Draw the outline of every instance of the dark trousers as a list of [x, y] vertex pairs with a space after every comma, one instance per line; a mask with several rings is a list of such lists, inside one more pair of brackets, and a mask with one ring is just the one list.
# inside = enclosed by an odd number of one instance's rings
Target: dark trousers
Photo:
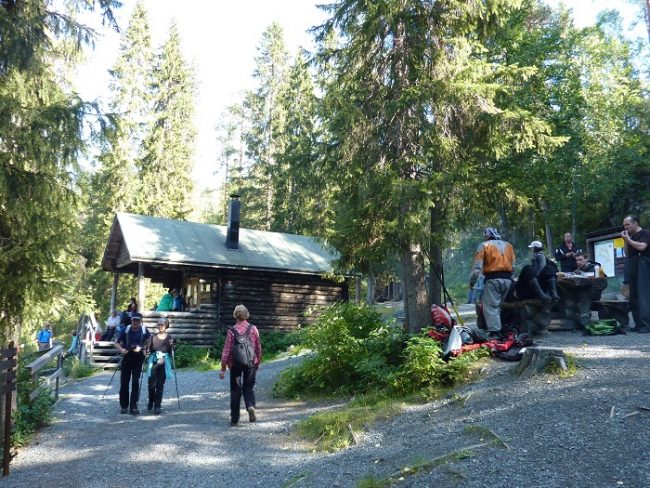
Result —
[[240, 416], [240, 400], [243, 393], [246, 408], [251, 407], [255, 407], [255, 402], [254, 387], [257, 367], [250, 367], [233, 366], [230, 371], [230, 398], [231, 422], [238, 423]]
[[164, 385], [166, 378], [164, 359], [159, 362], [154, 363], [151, 370], [151, 375], [148, 379], [148, 388], [149, 398], [148, 403], [155, 406], [156, 408], [160, 408], [162, 400]]
[[[129, 352], [123, 359], [121, 365], [121, 376], [120, 391], [119, 395], [121, 408], [125, 408], [136, 409], [139, 396], [139, 383], [144, 357], [139, 353]], [[131, 383], [131, 391], [129, 396], [129, 383]]]
[[517, 281], [516, 288], [517, 297], [520, 299], [532, 299], [537, 297], [531, 288], [530, 282], [533, 278], [537, 278], [541, 288], [545, 293], [549, 293], [550, 287], [549, 280], [556, 277], [556, 271], [554, 267], [550, 265], [545, 266], [537, 276], [532, 265], [525, 265], [522, 269]]

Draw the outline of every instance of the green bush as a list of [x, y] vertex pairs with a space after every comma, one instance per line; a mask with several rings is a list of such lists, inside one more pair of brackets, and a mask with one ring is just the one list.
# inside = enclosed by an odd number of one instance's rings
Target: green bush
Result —
[[388, 325], [381, 321], [381, 317], [375, 310], [365, 305], [345, 303], [331, 306], [310, 326], [305, 330], [303, 335], [305, 346], [313, 351], [312, 355], [295, 368], [291, 368], [282, 373], [280, 380], [275, 386], [275, 394], [280, 396], [296, 397], [305, 394], [346, 393], [357, 391], [368, 391], [383, 387], [399, 365], [401, 349], [404, 339], [401, 329], [393, 324]]
[[175, 349], [174, 353], [175, 355], [175, 364], [177, 368], [191, 367], [201, 365], [209, 361], [210, 350], [206, 348], [201, 348], [185, 344], [179, 344]]
[[72, 358], [64, 362], [64, 366], [63, 366], [65, 374], [68, 378], [77, 379], [86, 377], [90, 376], [95, 373], [98, 369], [91, 366], [91, 365], [80, 362], [77, 357], [72, 357]]
[[30, 402], [29, 397], [32, 391], [37, 387], [37, 383], [33, 379], [30, 372], [25, 366], [38, 357], [35, 355], [23, 354], [19, 356], [17, 372], [17, 410], [15, 416], [14, 430], [12, 433], [12, 444], [15, 446], [21, 446], [26, 445], [30, 438], [37, 428], [47, 424], [51, 419], [54, 400], [49, 389], [42, 390], [41, 393], [34, 401]]
[[298, 350], [304, 341], [303, 335], [303, 330], [301, 330], [290, 332], [270, 331], [262, 330], [260, 333], [260, 337], [263, 354], [263, 361], [268, 361], [274, 359], [291, 350]]
[[304, 332], [305, 344], [313, 353], [301, 363], [283, 372], [274, 387], [275, 396], [294, 398], [306, 395], [311, 396], [366, 393], [385, 391], [398, 395], [405, 395], [424, 390], [451, 386], [467, 378], [471, 364], [489, 352], [480, 350], [464, 354], [448, 361], [443, 360], [441, 344], [424, 334], [409, 338], [397, 325], [383, 323], [378, 313], [366, 305], [336, 304], [328, 309]]

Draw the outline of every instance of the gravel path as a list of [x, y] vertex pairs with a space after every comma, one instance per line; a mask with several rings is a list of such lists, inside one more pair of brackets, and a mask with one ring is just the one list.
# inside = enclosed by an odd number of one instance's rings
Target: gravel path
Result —
[[578, 359], [581, 369], [570, 379], [542, 376], [520, 381], [511, 375], [513, 364], [491, 360], [483, 381], [461, 388], [457, 397], [406, 408], [400, 416], [371, 426], [357, 446], [335, 454], [312, 453], [288, 434], [296, 421], [315, 412], [339, 406], [335, 403], [309, 404], [279, 401], [270, 398], [270, 387], [281, 370], [300, 359], [282, 360], [264, 364], [258, 376], [258, 423], [229, 428], [227, 380], [220, 381], [216, 372], [180, 371], [181, 411], [176, 407], [173, 384], [167, 384], [162, 417], [144, 414], [137, 418], [119, 414], [116, 380], [104, 401], [99, 401], [112, 373], [102, 373], [64, 388], [55, 412], [57, 421], [37, 434], [30, 448], [23, 449], [12, 463], [10, 477], [2, 480], [2, 486], [37, 488], [47, 477], [50, 486], [112, 487], [145, 483], [152, 486], [215, 487], [354, 487], [367, 475], [382, 479], [404, 468], [499, 438], [502, 442], [473, 449], [462, 459], [447, 460], [407, 477], [395, 486], [416, 487], [650, 487], [650, 412], [636, 409], [650, 406], [650, 336], [632, 333], [610, 337], [585, 337], [577, 333], [555, 332], [536, 340], [537, 344], [559, 346]]

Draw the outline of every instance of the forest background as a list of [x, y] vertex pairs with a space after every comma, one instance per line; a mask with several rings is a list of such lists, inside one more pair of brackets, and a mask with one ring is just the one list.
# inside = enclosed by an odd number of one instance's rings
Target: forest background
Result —
[[[107, 316], [111, 276], [99, 267], [115, 211], [224, 224], [228, 194], [242, 195], [242, 227], [321, 237], [341, 254], [340, 269], [361, 271], [371, 292], [374, 284], [397, 276], [402, 282], [407, 320], [417, 328], [428, 324], [428, 304], [440, 300], [440, 288], [424, 286], [428, 266], [439, 273], [444, 265], [449, 286], [463, 287], [482, 226], [496, 226], [515, 246], [522, 265], [530, 239], [558, 242], [563, 232], [572, 231], [580, 244], [588, 231], [617, 226], [628, 212], [647, 220], [650, 182], [650, 105], [647, 66], [650, 25], [649, 0], [630, 0], [648, 31], [648, 39], [629, 39], [617, 10], [603, 12], [594, 26], [576, 27], [569, 12], [534, 0], [477, 1], [341, 0], [326, 8], [326, 23], [313, 29], [314, 50], [289, 56], [281, 25], [274, 23], [261, 33], [253, 74], [254, 86], [215, 118], [218, 164], [225, 178], [219, 188], [197, 189], [191, 177], [197, 130], [192, 120], [198, 101], [194, 68], [182, 53], [179, 30], [172, 24], [162, 46], [153, 46], [147, 10], [139, 3], [121, 32], [120, 52], [111, 69], [110, 102], [107, 107], [79, 98], [71, 77], [94, 33], [78, 20], [85, 10], [92, 10], [114, 29], [116, 0], [79, 1], [1, 0], [0, 5], [0, 247], [0, 341], [29, 336], [45, 321], [54, 322], [61, 333], [88, 310]], [[118, 294], [123, 307], [136, 288], [133, 281], [122, 280]]]

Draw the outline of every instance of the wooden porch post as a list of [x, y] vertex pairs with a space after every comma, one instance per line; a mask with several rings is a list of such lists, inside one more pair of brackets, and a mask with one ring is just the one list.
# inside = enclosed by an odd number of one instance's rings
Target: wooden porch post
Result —
[[110, 311], [111, 312], [116, 309], [117, 290], [119, 275], [117, 272], [114, 272], [112, 288], [111, 292]]
[[138, 311], [145, 311], [145, 306], [144, 302], [145, 300], [145, 288], [144, 269], [144, 265], [141, 261], [138, 264]]

